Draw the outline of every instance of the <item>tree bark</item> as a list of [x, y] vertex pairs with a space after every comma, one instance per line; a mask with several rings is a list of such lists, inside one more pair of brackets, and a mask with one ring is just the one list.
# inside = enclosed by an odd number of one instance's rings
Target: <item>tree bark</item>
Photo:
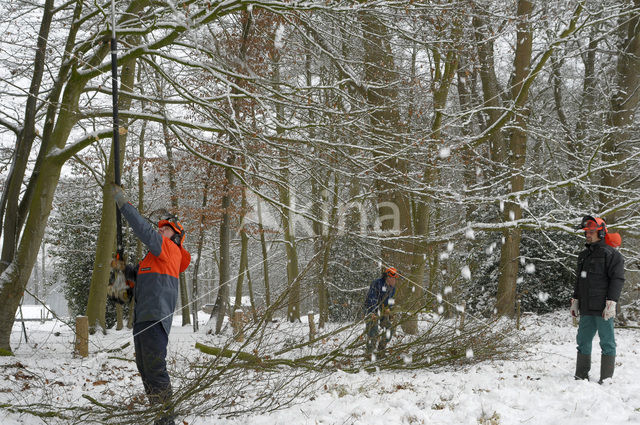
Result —
[[[532, 32], [530, 20], [533, 7], [531, 2], [524, 0], [518, 2], [518, 26], [514, 64], [514, 77], [512, 83], [512, 98], [514, 102], [515, 116], [510, 141], [509, 169], [513, 171], [510, 180], [512, 193], [518, 193], [524, 189], [524, 167], [526, 160], [527, 136], [526, 132], [528, 112], [525, 107], [528, 99], [528, 88], [524, 84], [531, 71], [532, 41]], [[497, 295], [497, 314], [512, 317], [515, 315], [516, 284], [519, 267], [521, 229], [516, 225], [503, 232], [504, 242], [501, 249], [500, 266]], [[507, 222], [513, 222], [522, 218], [522, 209], [519, 197], [511, 195], [505, 204], [503, 218]]]
[[222, 191], [222, 221], [220, 225], [220, 245], [219, 250], [220, 254], [219, 263], [219, 288], [216, 301], [211, 316], [216, 315], [216, 334], [221, 333], [224, 318], [229, 308], [230, 259], [230, 252], [231, 224], [230, 220], [231, 198], [231, 189], [233, 185], [234, 175], [231, 167], [235, 161], [234, 157], [231, 153], [227, 160], [229, 167], [225, 168], [225, 179]]
[[[629, 150], [627, 146], [634, 130], [634, 118], [640, 99], [640, 35], [640, 16], [635, 12], [630, 18], [623, 14], [621, 26], [626, 33], [619, 51], [616, 73], [616, 89], [610, 101], [611, 105], [610, 110], [607, 115], [606, 124], [609, 129], [602, 150], [603, 161], [614, 165], [603, 173], [602, 180], [602, 185], [605, 189], [600, 194], [600, 203], [603, 210], [622, 198], [629, 195], [616, 193], [621, 188], [626, 172], [622, 167], [615, 164], [621, 161], [627, 154]], [[616, 222], [618, 217], [626, 212], [614, 210], [607, 214], [606, 222], [610, 225]], [[640, 7], [640, 0], [634, 0], [633, 4], [636, 9]], [[638, 170], [632, 170], [634, 178]], [[637, 190], [637, 186], [631, 189]]]
[[[167, 168], [172, 212], [177, 215], [179, 210], [178, 190], [176, 180], [176, 173], [173, 155], [173, 151], [166, 124], [163, 124], [163, 140], [167, 156]], [[185, 326], [191, 323], [189, 301], [189, 295], [185, 275], [184, 273], [180, 273], [179, 278], [180, 298], [182, 314], [182, 326]]]
[[24, 222], [24, 212], [19, 210], [19, 198], [33, 142], [36, 136], [35, 125], [38, 99], [46, 62], [46, 50], [53, 14], [54, 0], [46, 0], [44, 6], [40, 29], [38, 35], [34, 66], [29, 93], [25, 108], [24, 126], [17, 135], [16, 146], [0, 203], [0, 218], [2, 222], [0, 226], [0, 233], [3, 237], [2, 254], [0, 264], [0, 274], [14, 258], [19, 236]]
[[192, 271], [193, 275], [192, 282], [192, 301], [193, 323], [193, 328], [194, 332], [197, 332], [199, 328], [198, 318], [199, 292], [198, 278], [200, 269], [201, 260], [205, 237], [205, 224], [206, 219], [204, 211], [208, 204], [208, 196], [209, 184], [214, 166], [210, 165], [207, 168], [207, 177], [202, 188], [203, 194], [201, 208], [202, 208], [202, 212], [200, 216], [197, 244], [196, 248], [197, 252], [196, 259], [194, 263]]
[[[260, 237], [261, 250], [263, 259], [262, 263], [263, 273], [263, 277], [265, 289], [265, 297], [266, 309], [268, 313], [271, 307], [270, 286], [269, 276], [268, 257], [268, 250], [263, 223], [261, 201], [260, 197], [258, 196], [257, 201], [258, 229]], [[267, 320], [271, 318], [268, 316]]]
[[[300, 321], [300, 308], [301, 302], [300, 285], [300, 281], [297, 277], [299, 273], [299, 266], [294, 227], [291, 199], [291, 186], [289, 168], [289, 150], [286, 146], [280, 148], [279, 160], [280, 170], [280, 181], [278, 186], [279, 200], [281, 206], [281, 219], [284, 237], [287, 260], [287, 286], [289, 293], [287, 309], [287, 319], [291, 322]], [[272, 87], [277, 91], [281, 82], [280, 73], [280, 56], [278, 52], [274, 51], [271, 56], [272, 62]], [[279, 103], [275, 105], [276, 119], [278, 123], [284, 122], [284, 112], [282, 104]], [[279, 136], [283, 134], [284, 130], [279, 125], [275, 131]]]
[[[438, 251], [435, 246], [422, 240], [428, 237], [430, 218], [435, 215], [436, 218], [439, 214], [437, 205], [429, 204], [426, 199], [417, 198], [415, 202], [417, 206], [414, 218], [414, 233], [418, 240], [412, 248], [412, 262], [409, 271], [409, 280], [412, 289], [413, 301], [410, 305], [410, 312], [415, 312], [422, 306], [424, 277], [427, 258], [431, 258], [429, 281], [433, 287], [439, 267]], [[430, 134], [431, 143], [437, 143], [441, 138], [441, 129], [444, 109], [445, 109], [450, 87], [458, 67], [458, 55], [453, 48], [448, 49], [444, 59], [435, 47], [433, 51], [435, 73], [433, 87], [434, 118], [432, 122]], [[423, 171], [422, 183], [424, 188], [431, 188], [439, 180], [439, 170], [435, 163], [436, 157], [430, 157]], [[409, 321], [403, 328], [410, 329], [412, 333], [417, 333], [417, 316]]]
[[[239, 230], [241, 241], [240, 261], [238, 275], [236, 282], [235, 300], [234, 307], [234, 311], [242, 309], [242, 300], [244, 279], [248, 271], [248, 237], [246, 231], [244, 220], [240, 224], [240, 228]], [[242, 191], [241, 210], [243, 214], [246, 214], [247, 209], [246, 188], [243, 186]]]
[[[106, 307], [107, 285], [111, 269], [110, 264], [114, 252], [116, 237], [116, 205], [111, 193], [110, 183], [114, 181], [114, 160], [119, 161], [121, 170], [125, 154], [128, 123], [126, 119], [122, 119], [119, 128], [120, 158], [114, 159], [114, 147], [112, 143], [109, 162], [105, 178], [105, 183], [103, 187], [103, 204], [100, 228], [96, 245], [96, 255], [93, 267], [86, 313], [88, 317], [89, 328], [92, 333], [96, 331], [98, 324], [106, 333]], [[120, 83], [123, 93], [118, 100], [118, 110], [128, 110], [131, 105], [131, 97], [125, 94], [133, 91], [136, 72], [136, 58], [123, 62], [122, 66]], [[126, 257], [122, 260], [127, 261]]]
[[[366, 101], [373, 110], [370, 117], [371, 132], [375, 138], [371, 144], [376, 144], [378, 138], [387, 140], [396, 149], [389, 149], [389, 158], [379, 158], [376, 170], [378, 177], [375, 183], [378, 205], [378, 216], [381, 218], [381, 230], [392, 237], [381, 242], [383, 268], [392, 266], [398, 269], [401, 275], [409, 272], [412, 263], [411, 248], [406, 239], [413, 234], [409, 196], [400, 187], [408, 174], [408, 160], [395, 157], [393, 150], [400, 150], [403, 146], [397, 135], [402, 133], [396, 86], [399, 80], [390, 43], [388, 28], [378, 15], [373, 11], [365, 10], [358, 15], [362, 27], [364, 48], [364, 79], [370, 87], [366, 91]], [[412, 310], [415, 300], [414, 284], [407, 279], [398, 280], [396, 298], [399, 310]], [[414, 333], [418, 322], [403, 319], [403, 329], [409, 333]], [[393, 219], [382, 220], [385, 217]]]

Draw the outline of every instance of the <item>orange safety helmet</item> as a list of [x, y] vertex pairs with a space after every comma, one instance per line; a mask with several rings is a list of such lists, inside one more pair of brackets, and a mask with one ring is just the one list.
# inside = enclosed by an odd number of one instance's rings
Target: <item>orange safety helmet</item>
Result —
[[384, 274], [389, 277], [395, 278], [398, 276], [397, 269], [393, 267], [388, 267], [387, 269], [386, 267]]
[[607, 228], [604, 220], [600, 217], [584, 216], [582, 220], [580, 228], [578, 230], [598, 230], [598, 237], [606, 242], [610, 246], [616, 248], [621, 245], [621, 237], [619, 233], [610, 233]]
[[164, 226], [168, 226], [172, 228], [176, 234], [171, 238], [177, 245], [182, 246], [185, 236], [185, 232], [183, 227], [177, 219], [176, 217], [171, 215], [160, 219], [158, 222], [158, 227], [159, 229]]
[[580, 229], [585, 231], [590, 230], [598, 230], [598, 237], [602, 240], [604, 240], [608, 232], [606, 226], [606, 224], [602, 218], [589, 216], [584, 216], [581, 223]]

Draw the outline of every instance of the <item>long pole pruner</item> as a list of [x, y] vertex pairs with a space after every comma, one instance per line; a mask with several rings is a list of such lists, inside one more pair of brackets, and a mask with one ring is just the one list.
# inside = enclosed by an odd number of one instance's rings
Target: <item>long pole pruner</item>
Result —
[[[118, 111], [118, 87], [117, 64], [117, 45], [116, 30], [115, 7], [115, 0], [111, 0], [112, 24], [112, 35], [110, 43], [111, 47], [112, 92], [113, 126], [113, 141], [114, 163], [114, 183], [121, 186], [120, 159], [119, 126]], [[123, 255], [122, 220], [121, 214], [119, 208], [116, 208], [116, 218], [117, 240], [116, 260], [124, 261]]]

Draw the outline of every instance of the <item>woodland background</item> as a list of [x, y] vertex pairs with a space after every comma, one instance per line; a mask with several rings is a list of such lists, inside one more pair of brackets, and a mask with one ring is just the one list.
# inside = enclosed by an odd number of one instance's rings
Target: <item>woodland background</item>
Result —
[[[584, 239], [575, 229], [585, 213], [604, 217], [610, 229], [622, 234], [627, 273], [624, 302], [637, 298], [640, 147], [636, 113], [640, 96], [640, 0], [565, 1], [170, 1], [122, 0], [115, 2], [118, 40], [119, 122], [123, 184], [134, 205], [154, 222], [157, 211], [164, 207], [178, 215], [187, 232], [186, 245], [194, 260], [181, 279], [182, 324], [198, 325], [189, 318], [206, 303], [214, 304], [212, 315], [218, 334], [231, 310], [244, 308], [254, 321], [279, 317], [295, 323], [310, 310], [319, 315], [319, 326], [358, 319], [368, 283], [390, 264], [400, 270], [398, 309], [405, 315], [404, 332], [417, 333], [417, 312], [437, 312], [446, 316], [465, 310], [480, 314], [513, 317], [520, 310], [544, 312], [567, 307], [572, 290], [574, 261]], [[64, 290], [72, 316], [87, 313], [93, 330], [123, 325], [123, 311], [105, 302], [110, 260], [115, 248], [115, 207], [108, 185], [113, 179], [110, 40], [111, 2], [6, 0], [0, 4], [0, 176], [2, 180], [0, 278], [0, 349], [9, 354], [11, 329], [25, 290], [39, 299], [54, 287]], [[127, 261], [138, 261], [145, 252], [125, 227]]]

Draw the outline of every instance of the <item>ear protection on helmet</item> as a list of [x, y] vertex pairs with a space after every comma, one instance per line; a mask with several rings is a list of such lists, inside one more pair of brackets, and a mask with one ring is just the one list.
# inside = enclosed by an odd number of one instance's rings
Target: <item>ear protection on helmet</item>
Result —
[[169, 215], [162, 218], [158, 221], [158, 228], [165, 226], [170, 226], [174, 230], [175, 234], [171, 239], [174, 242], [181, 247], [185, 237], [185, 231], [183, 227], [174, 215]]
[[585, 231], [590, 230], [598, 230], [598, 237], [602, 240], [604, 240], [607, 233], [606, 224], [602, 218], [589, 216], [584, 216], [581, 223], [580, 229]]

